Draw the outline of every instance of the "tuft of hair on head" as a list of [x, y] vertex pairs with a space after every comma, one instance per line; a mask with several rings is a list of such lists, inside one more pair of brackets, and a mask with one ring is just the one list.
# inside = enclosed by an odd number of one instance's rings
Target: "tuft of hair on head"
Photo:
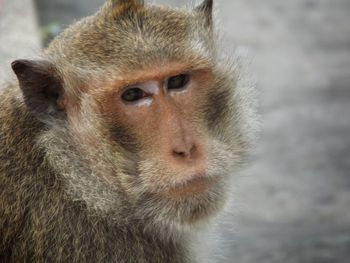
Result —
[[200, 5], [195, 8], [195, 11], [204, 15], [205, 19], [205, 25], [209, 27], [211, 27], [213, 23], [213, 0], [204, 0]]
[[144, 1], [142, 0], [109, 0], [110, 7], [110, 11], [113, 18], [116, 18], [123, 14], [127, 12], [138, 12], [144, 9]]

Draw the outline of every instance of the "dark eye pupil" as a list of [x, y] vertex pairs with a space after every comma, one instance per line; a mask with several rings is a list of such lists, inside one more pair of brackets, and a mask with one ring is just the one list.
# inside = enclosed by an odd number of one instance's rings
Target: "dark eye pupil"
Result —
[[142, 99], [145, 95], [143, 91], [139, 88], [131, 88], [127, 90], [122, 94], [122, 98], [124, 101], [131, 102], [136, 101]]
[[181, 89], [185, 87], [188, 84], [190, 77], [188, 74], [180, 74], [182, 75], [175, 76], [168, 79], [168, 89]]

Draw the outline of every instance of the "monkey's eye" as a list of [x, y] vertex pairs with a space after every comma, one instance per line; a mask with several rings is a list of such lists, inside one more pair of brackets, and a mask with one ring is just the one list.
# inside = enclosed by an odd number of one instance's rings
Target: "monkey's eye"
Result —
[[121, 96], [124, 101], [129, 102], [134, 102], [141, 99], [148, 96], [147, 95], [142, 89], [141, 89], [137, 87], [132, 87], [123, 92], [122, 96]]
[[167, 86], [168, 90], [179, 90], [185, 88], [188, 83], [190, 80], [190, 75], [188, 74], [183, 74], [175, 76], [169, 78], [167, 82]]

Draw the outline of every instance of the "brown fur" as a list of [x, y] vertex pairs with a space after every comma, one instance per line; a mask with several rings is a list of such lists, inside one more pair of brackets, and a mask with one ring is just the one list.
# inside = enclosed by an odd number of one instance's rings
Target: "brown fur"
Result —
[[[18, 60], [12, 64], [20, 85], [10, 85], [0, 96], [0, 224], [0, 262], [104, 262], [185, 263], [196, 262], [189, 241], [200, 225], [219, 211], [226, 199], [230, 174], [241, 161], [251, 139], [250, 130], [252, 124], [244, 117], [252, 113], [236, 85], [236, 75], [232, 68], [221, 62], [216, 52], [212, 18], [212, 1], [208, 0], [192, 11], [177, 10], [148, 5], [136, 0], [109, 0], [95, 15], [84, 19], [66, 30], [51, 43], [40, 61]], [[185, 94], [170, 95], [162, 89], [152, 96], [153, 104], [146, 107], [131, 106], [121, 101], [121, 93], [131, 85], [149, 83], [162, 87], [164, 79], [190, 71], [191, 79]]]
[[[89, 210], [83, 200], [74, 200], [64, 191], [65, 185], [63, 179], [51, 168], [44, 151], [41, 147], [36, 146], [36, 139], [45, 127], [29, 113], [23, 103], [14, 100], [13, 87], [1, 96], [0, 117], [1, 128], [0, 153], [1, 164], [0, 169], [0, 184], [1, 188], [0, 195], [0, 262], [164, 262], [184, 262], [184, 256], [186, 252], [181, 243], [171, 240], [165, 241], [156, 236], [144, 232], [142, 222], [137, 218], [127, 216], [122, 220], [115, 221], [115, 215], [100, 216], [100, 212]], [[119, 211], [128, 215], [127, 207]]]

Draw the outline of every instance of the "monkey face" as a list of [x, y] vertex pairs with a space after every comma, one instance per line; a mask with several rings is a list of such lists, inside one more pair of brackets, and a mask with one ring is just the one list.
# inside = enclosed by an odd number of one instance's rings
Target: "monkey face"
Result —
[[250, 114], [246, 107], [242, 110], [242, 93], [236, 90], [236, 76], [231, 66], [220, 62], [216, 50], [211, 15], [211, 4], [202, 6], [190, 12], [185, 12], [140, 4], [135, 5], [125, 4], [121, 5], [107, 4], [95, 15], [69, 28], [54, 40], [46, 52], [49, 62], [18, 62], [12, 65], [19, 78], [26, 106], [49, 126], [40, 139], [54, 168], [66, 179], [71, 194], [77, 199], [83, 199], [90, 207], [106, 211], [126, 209], [123, 215], [128, 214], [141, 219], [147, 219], [168, 225], [193, 223], [209, 217], [221, 207], [225, 199], [230, 171], [240, 161], [251, 138], [248, 131], [251, 126], [245, 122], [245, 114]]
[[[91, 141], [100, 142], [107, 141], [110, 156], [118, 156], [108, 161], [114, 168], [111, 178], [123, 186], [129, 196], [128, 200], [133, 204], [139, 217], [154, 220], [159, 220], [168, 224], [175, 222], [181, 224], [193, 223], [205, 218], [220, 208], [225, 198], [229, 170], [236, 160], [229, 145], [216, 136], [214, 130], [223, 125], [217, 120], [214, 128], [209, 126], [213, 124], [213, 118], [219, 118], [219, 111], [214, 108], [212, 97], [221, 91], [218, 80], [209, 64], [204, 63], [199, 67], [186, 63], [167, 63], [160, 67], [155, 65], [152, 70], [138, 70], [131, 73], [123, 73], [122, 78], [102, 84], [95, 88], [88, 88], [88, 94], [82, 105], [96, 105], [93, 109], [82, 109], [80, 113], [87, 112], [91, 117], [91, 110], [95, 111], [94, 115], [99, 116], [98, 125], [103, 132], [103, 138], [96, 138]], [[95, 135], [102, 134], [98, 131], [87, 132], [88, 125], [82, 124], [84, 134]], [[71, 119], [72, 126], [80, 122], [76, 119]], [[224, 99], [217, 103], [228, 103], [230, 99]], [[89, 119], [89, 116], [82, 116], [81, 119]], [[97, 142], [92, 147], [99, 147]], [[95, 150], [86, 150], [91, 152]]]

